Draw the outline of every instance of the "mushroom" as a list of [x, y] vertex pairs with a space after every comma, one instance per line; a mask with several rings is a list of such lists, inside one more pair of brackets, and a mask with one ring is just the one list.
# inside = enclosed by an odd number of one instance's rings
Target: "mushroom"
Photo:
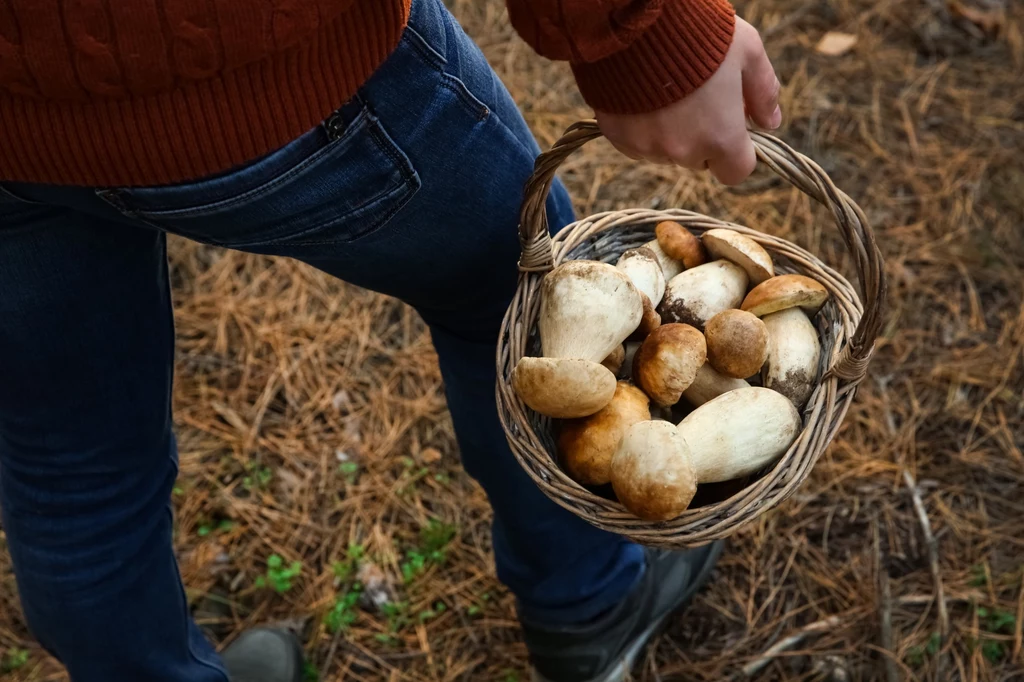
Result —
[[729, 377], [718, 372], [709, 363], [705, 363], [698, 371], [693, 382], [683, 393], [683, 399], [692, 405], [698, 407], [711, 400], [727, 392], [751, 386], [746, 380]]
[[599, 411], [611, 401], [615, 391], [616, 381], [614, 374], [601, 364], [577, 358], [548, 358], [522, 357], [513, 371], [512, 382], [513, 386], [519, 396], [527, 406], [539, 413], [552, 418], [575, 418], [589, 416]]
[[655, 329], [661, 325], [662, 319], [649, 298], [644, 294], [642, 294], [643, 304], [643, 314], [638, 328], [627, 338], [631, 341], [642, 341]]
[[766, 315], [763, 319], [768, 332], [768, 357], [762, 372], [765, 387], [775, 390], [788, 398], [799, 408], [803, 408], [817, 384], [818, 372], [821, 350], [817, 331], [805, 312], [799, 306]]
[[635, 356], [642, 344], [642, 342], [628, 342], [624, 345], [625, 355], [620, 375], [621, 378], [628, 379], [632, 377], [632, 372]]
[[661, 326], [649, 335], [635, 355], [633, 363], [632, 379], [656, 404], [667, 407], [679, 402], [682, 393], [693, 381], [699, 368], [705, 363], [707, 350], [704, 336], [695, 328], [686, 324], [673, 323]]
[[630, 249], [624, 252], [615, 266], [627, 275], [640, 292], [646, 295], [654, 306], [661, 302], [666, 286], [666, 279], [662, 268], [656, 256], [652, 250], [646, 247], [642, 247], [635, 249]]
[[667, 281], [682, 272], [684, 268], [682, 262], [669, 257], [662, 248], [656, 239], [645, 244], [644, 247], [650, 249], [657, 259], [662, 268], [664, 276]]
[[664, 323], [685, 323], [703, 330], [707, 321], [721, 311], [739, 307], [747, 288], [748, 276], [742, 268], [726, 260], [718, 260], [685, 271], [668, 281], [665, 295], [658, 309]]
[[623, 366], [625, 358], [625, 347], [620, 344], [600, 363], [608, 368], [613, 374], [618, 375]]
[[697, 408], [679, 423], [678, 431], [690, 448], [693, 470], [699, 483], [719, 482], [748, 476], [760, 470], [783, 455], [800, 434], [802, 427], [800, 416], [793, 403], [777, 392], [761, 387], [747, 387], [727, 392]]
[[686, 269], [694, 268], [707, 262], [707, 254], [700, 240], [690, 231], [678, 223], [671, 221], [663, 221], [656, 226], [656, 237], [664, 252], [670, 257], [683, 263]]
[[627, 275], [610, 264], [591, 261], [567, 261], [558, 266], [545, 276], [541, 286], [541, 304], [538, 324], [543, 356], [550, 358], [578, 358], [600, 363], [638, 327], [643, 314], [642, 296]]
[[800, 307], [812, 316], [817, 313], [829, 297], [829, 293], [823, 285], [810, 277], [794, 274], [787, 274], [772, 278], [754, 287], [743, 300], [741, 308], [759, 317], [790, 308]]
[[726, 376], [741, 379], [755, 375], [766, 362], [768, 351], [768, 331], [763, 321], [749, 312], [731, 309], [719, 313], [709, 320], [705, 328], [705, 333], [707, 344], [707, 359], [714, 369]]
[[689, 446], [673, 424], [665, 421], [641, 421], [631, 426], [625, 433], [614, 454], [611, 465], [611, 483], [616, 496], [626, 509], [644, 521], [661, 521], [671, 519], [685, 511], [696, 493], [697, 480], [691, 461]]
[[603, 485], [610, 482], [611, 461], [616, 449], [626, 430], [635, 423], [650, 420], [649, 399], [641, 390], [624, 381], [617, 384], [611, 403], [591, 416], [562, 422], [557, 441], [565, 469], [574, 480], [586, 485]]
[[770, 256], [766, 250], [751, 238], [733, 230], [722, 228], [715, 228], [704, 233], [702, 241], [709, 254], [719, 259], [724, 259], [735, 263], [743, 268], [747, 274], [751, 282], [758, 284], [774, 276], [774, 267]]

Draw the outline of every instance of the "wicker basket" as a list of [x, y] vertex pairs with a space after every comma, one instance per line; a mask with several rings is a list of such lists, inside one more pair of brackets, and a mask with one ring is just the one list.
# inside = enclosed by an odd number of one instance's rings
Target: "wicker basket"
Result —
[[[646, 545], [676, 548], [690, 547], [725, 538], [788, 498], [801, 484], [837, 432], [865, 373], [880, 326], [885, 293], [883, 263], [873, 233], [859, 207], [832, 183], [821, 167], [773, 137], [752, 132], [759, 160], [791, 184], [829, 208], [853, 258], [866, 308], [851, 283], [810, 253], [785, 240], [685, 210], [625, 210], [600, 213], [568, 225], [551, 239], [544, 205], [557, 168], [577, 148], [601, 135], [594, 121], [582, 121], [570, 127], [552, 149], [541, 155], [527, 184], [521, 214], [522, 271], [518, 289], [503, 321], [497, 356], [498, 370], [497, 397], [500, 418], [515, 457], [542, 490], [554, 501], [594, 525]], [[803, 412], [804, 428], [796, 442], [780, 460], [729, 498], [690, 509], [674, 520], [656, 523], [641, 521], [616, 502], [591, 492], [568, 477], [558, 466], [551, 421], [527, 408], [511, 386], [512, 371], [521, 356], [540, 354], [536, 326], [540, 303], [540, 284], [545, 273], [564, 260], [585, 259], [615, 263], [622, 252], [654, 240], [654, 226], [662, 220], [675, 220], [699, 235], [710, 228], [728, 227], [751, 237], [773, 255], [777, 272], [807, 274], [825, 285], [832, 297], [814, 320], [823, 344], [819, 383]]]

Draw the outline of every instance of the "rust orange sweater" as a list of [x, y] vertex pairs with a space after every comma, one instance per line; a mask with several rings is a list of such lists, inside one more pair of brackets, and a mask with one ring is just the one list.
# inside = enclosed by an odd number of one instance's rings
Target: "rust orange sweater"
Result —
[[[397, 45], [409, 14], [409, 0], [0, 0], [0, 180], [95, 186], [168, 184], [219, 172], [274, 150], [311, 128], [348, 99]], [[512, 25], [537, 52], [552, 59], [570, 61], [585, 100], [597, 110], [624, 113], [650, 111], [681, 99], [705, 82], [721, 63], [731, 42], [735, 18], [728, 0], [507, 0]]]

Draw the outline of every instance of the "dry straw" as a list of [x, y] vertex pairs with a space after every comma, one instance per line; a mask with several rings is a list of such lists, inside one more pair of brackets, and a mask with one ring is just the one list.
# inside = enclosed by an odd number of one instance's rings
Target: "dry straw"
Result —
[[[583, 121], [570, 126], [550, 150], [540, 156], [525, 191], [520, 227], [522, 250], [520, 284], [503, 322], [497, 357], [499, 377], [496, 391], [500, 417], [515, 457], [547, 496], [592, 524], [650, 546], [688, 547], [727, 537], [794, 494], [833, 439], [866, 372], [883, 317], [886, 288], [882, 257], [863, 212], [847, 195], [838, 189], [818, 165], [771, 136], [752, 132], [759, 160], [787, 181], [829, 209], [852, 255], [866, 307], [853, 286], [840, 274], [803, 249], [787, 241], [690, 211], [633, 209], [600, 213], [570, 224], [550, 238], [544, 204], [557, 169], [570, 154], [601, 134], [594, 121]], [[820, 381], [803, 413], [804, 429], [792, 447], [771, 469], [727, 499], [689, 509], [673, 521], [653, 523], [642, 521], [625, 510], [618, 502], [596, 494], [570, 479], [557, 465], [551, 421], [527, 408], [512, 388], [511, 375], [520, 357], [538, 354], [536, 322], [540, 306], [540, 285], [545, 273], [563, 260], [582, 259], [615, 262], [622, 252], [653, 240], [655, 224], [672, 219], [698, 234], [712, 228], [728, 227], [751, 237], [771, 253], [779, 271], [806, 274], [822, 283], [832, 296], [815, 321], [823, 342]]]

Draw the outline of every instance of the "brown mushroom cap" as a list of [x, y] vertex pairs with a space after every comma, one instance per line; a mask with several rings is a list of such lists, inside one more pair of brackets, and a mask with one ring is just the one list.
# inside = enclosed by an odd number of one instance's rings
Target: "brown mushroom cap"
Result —
[[609, 369], [613, 374], [618, 375], [623, 366], [625, 358], [625, 349], [624, 345], [620, 345], [600, 363]]
[[568, 420], [561, 423], [557, 441], [563, 464], [567, 472], [574, 480], [587, 485], [603, 485], [610, 482], [612, 457], [626, 430], [635, 423], [650, 420], [649, 399], [641, 390], [624, 381], [619, 381], [611, 402], [597, 413], [585, 418]]
[[767, 359], [768, 353], [768, 331], [764, 322], [753, 314], [741, 310], [731, 309], [719, 313], [709, 320], [705, 328], [708, 361], [714, 369], [726, 376], [741, 379], [753, 376], [759, 371]]
[[763, 317], [769, 314], [794, 307], [800, 307], [812, 316], [818, 312], [829, 296], [827, 289], [817, 281], [807, 276], [795, 274], [784, 274], [770, 279], [753, 288], [743, 300], [741, 308], [759, 317]]
[[724, 228], [715, 228], [704, 233], [702, 241], [709, 254], [716, 258], [728, 260], [735, 263], [744, 269], [752, 283], [758, 284], [774, 276], [774, 268], [772, 260], [767, 251], [755, 241], [749, 237], [733, 230]]
[[662, 268], [664, 276], [667, 281], [682, 272], [684, 267], [682, 262], [672, 258], [666, 254], [656, 239], [645, 244], [644, 247], [650, 249], [657, 259]]
[[614, 454], [611, 467], [611, 481], [615, 494], [624, 507], [639, 518], [650, 521], [662, 521], [677, 517], [688, 507], [696, 492], [696, 476], [691, 462], [689, 446], [672, 423], [661, 421], [643, 421], [633, 425], [627, 430]]
[[628, 341], [642, 341], [655, 329], [661, 326], [662, 318], [646, 294], [642, 294], [643, 300], [643, 315], [639, 325], [635, 331], [628, 337]]
[[513, 372], [512, 382], [514, 389], [527, 406], [539, 413], [549, 417], [566, 419], [590, 416], [605, 407], [612, 399], [615, 392], [616, 382], [615, 376], [605, 367], [595, 362], [572, 358], [548, 358], [522, 357]]
[[682, 393], [693, 381], [698, 370], [706, 360], [707, 349], [704, 335], [690, 325], [675, 323], [661, 326], [652, 332], [643, 343], [634, 358], [632, 376], [634, 382], [657, 404], [667, 407], [679, 402]]
[[669, 257], [682, 262], [687, 269], [699, 266], [707, 262], [708, 258], [704, 247], [696, 236], [680, 224], [672, 221], [663, 221], [656, 226], [656, 234], [657, 240], [662, 249]]

